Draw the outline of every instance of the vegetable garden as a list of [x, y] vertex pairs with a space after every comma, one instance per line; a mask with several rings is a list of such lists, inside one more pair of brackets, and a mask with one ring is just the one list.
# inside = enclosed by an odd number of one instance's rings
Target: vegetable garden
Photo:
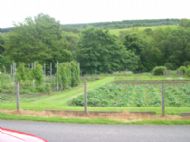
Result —
[[[127, 81], [116, 81], [114, 82], [101, 87], [88, 93], [88, 106], [93, 107], [160, 107], [162, 104], [162, 92], [164, 96], [164, 107], [190, 107], [190, 81], [188, 80], [170, 80], [166, 81], [150, 80], [146, 81], [134, 80], [129, 80]], [[79, 97], [73, 99], [70, 103], [70, 105], [79, 106], [83, 106], [83, 96], [79, 96]]]
[[17, 65], [15, 63], [10, 66], [9, 71], [10, 72], [6, 71], [1, 72], [0, 77], [0, 101], [2, 102], [11, 101], [16, 98], [15, 97], [15, 86], [16, 82], [19, 82], [20, 86], [20, 94], [24, 96], [24, 95], [28, 98], [40, 95], [38, 94], [48, 94], [54, 91], [59, 91], [64, 90], [71, 87], [77, 86], [80, 82], [80, 73], [79, 64], [75, 62], [70, 62], [66, 63], [61, 63], [54, 65], [54, 69], [52, 64], [47, 65], [47, 64], [42, 65], [38, 63], [34, 63], [27, 65], [23, 63], [21, 63]]

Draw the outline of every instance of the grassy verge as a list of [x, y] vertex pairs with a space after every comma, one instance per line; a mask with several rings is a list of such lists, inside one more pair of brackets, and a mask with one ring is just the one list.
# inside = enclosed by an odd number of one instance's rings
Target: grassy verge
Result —
[[127, 121], [129, 122], [119, 120], [115, 120], [104, 118], [69, 118], [51, 117], [44, 117], [34, 116], [16, 115], [10, 114], [0, 113], [0, 119], [3, 120], [22, 120], [35, 121], [52, 122], [70, 123], [83, 124], [109, 124], [113, 125], [120, 124], [126, 124], [131, 125], [129, 124], [138, 125], [173, 125], [190, 125], [190, 120], [151, 120], [133, 121]]
[[85, 118], [69, 118], [53, 117], [44, 117], [34, 116], [20, 115], [16, 115], [10, 114], [0, 113], [0, 119], [3, 120], [23, 120], [34, 121], [51, 122], [55, 122], [70, 123], [87, 124], [123, 124], [122, 122], [114, 120], [99, 118], [89, 118], [91, 119]]
[[[97, 112], [154, 112], [159, 115], [160, 113], [161, 115], [161, 108], [159, 107], [88, 107], [89, 112], [90, 111]], [[83, 107], [79, 107], [61, 106], [55, 106], [49, 105], [49, 106], [45, 108], [40, 106], [33, 108], [33, 106], [25, 108], [27, 110], [41, 111], [46, 110], [51, 110], [74, 111], [83, 111], [84, 109]], [[180, 115], [182, 113], [186, 112], [190, 112], [190, 107], [166, 107], [165, 109], [165, 113], [169, 115]], [[0, 106], [1, 109], [13, 110], [15, 109], [15, 105], [11, 104], [7, 104], [6, 106], [5, 104]]]

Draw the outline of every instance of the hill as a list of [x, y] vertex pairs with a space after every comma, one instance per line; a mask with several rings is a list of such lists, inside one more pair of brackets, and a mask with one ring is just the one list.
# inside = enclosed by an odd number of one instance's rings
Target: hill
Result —
[[88, 27], [92, 27], [104, 29], [117, 29], [133, 27], [146, 27], [153, 26], [170, 25], [178, 25], [180, 21], [180, 19], [153, 19], [151, 20], [127, 20], [121, 21], [105, 22], [90, 23], [82, 24], [73, 24], [63, 25], [63, 30], [68, 31], [78, 31], [84, 29]]
[[[103, 29], [120, 29], [132, 27], [146, 27], [155, 26], [172, 25], [178, 25], [180, 21], [180, 19], [154, 19], [150, 20], [127, 20], [121, 21], [103, 22], [92, 23], [76, 24], [70, 24], [62, 25], [62, 27], [63, 31], [76, 32], [78, 32], [83, 29], [90, 27], [98, 28]], [[5, 33], [10, 31], [14, 29], [14, 27], [10, 27], [8, 28], [0, 28], [0, 33]]]

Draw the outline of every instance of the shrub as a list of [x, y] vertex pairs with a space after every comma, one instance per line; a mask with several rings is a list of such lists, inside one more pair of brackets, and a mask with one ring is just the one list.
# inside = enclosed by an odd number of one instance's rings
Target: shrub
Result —
[[56, 76], [59, 86], [61, 89], [65, 89], [70, 87], [77, 86], [79, 84], [80, 80], [80, 71], [79, 64], [76, 62], [70, 62], [66, 63], [60, 63], [58, 66], [57, 73], [56, 71]]
[[57, 73], [58, 83], [59, 81], [59, 86], [63, 89], [67, 88], [71, 86], [71, 77], [70, 64], [68, 63], [60, 63], [58, 67]]
[[189, 78], [190, 76], [190, 66], [188, 66], [186, 70], [186, 74]]
[[171, 63], [167, 62], [169, 63], [165, 63], [164, 65], [167, 69], [172, 70], [176, 69], [175, 64]]
[[30, 79], [30, 70], [27, 68], [26, 68], [24, 63], [23, 63], [19, 64], [19, 65], [16, 71], [16, 79], [19, 81], [25, 81]]
[[154, 76], [155, 75], [164, 75], [164, 72], [168, 70], [167, 69], [165, 66], [158, 66], [154, 67], [152, 72]]
[[35, 81], [36, 81], [37, 85], [38, 85], [42, 84], [43, 78], [43, 72], [42, 65], [38, 64], [33, 68], [32, 72], [32, 76]]
[[78, 63], [73, 61], [70, 63], [71, 77], [71, 86], [74, 87], [72, 86], [77, 86], [79, 84], [80, 80], [80, 68]]
[[185, 73], [186, 75], [187, 67], [184, 66], [180, 66], [177, 70], [177, 72], [184, 75]]

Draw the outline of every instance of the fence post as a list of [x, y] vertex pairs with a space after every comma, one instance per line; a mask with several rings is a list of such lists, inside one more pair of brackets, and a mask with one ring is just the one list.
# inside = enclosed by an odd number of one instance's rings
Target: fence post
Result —
[[162, 116], [165, 116], [165, 104], [164, 91], [164, 81], [162, 81], [161, 86], [161, 104]]
[[12, 73], [13, 77], [14, 82], [15, 81], [16, 71], [16, 63], [13, 63], [12, 66], [12, 71], [13, 75]]
[[11, 78], [13, 78], [13, 64], [10, 65], [10, 70]]
[[16, 81], [16, 109], [18, 113], [20, 110], [20, 85], [19, 81]]
[[87, 83], [85, 79], [84, 84], [84, 110], [85, 114], [88, 114], [88, 110], [87, 105], [88, 101], [87, 103]]
[[59, 76], [58, 71], [59, 63], [57, 61], [56, 66], [56, 90], [59, 91], [59, 79], [58, 74]]
[[44, 62], [43, 67], [43, 71], [45, 77], [46, 75], [46, 64]]
[[50, 79], [52, 76], [52, 63], [50, 63]]

